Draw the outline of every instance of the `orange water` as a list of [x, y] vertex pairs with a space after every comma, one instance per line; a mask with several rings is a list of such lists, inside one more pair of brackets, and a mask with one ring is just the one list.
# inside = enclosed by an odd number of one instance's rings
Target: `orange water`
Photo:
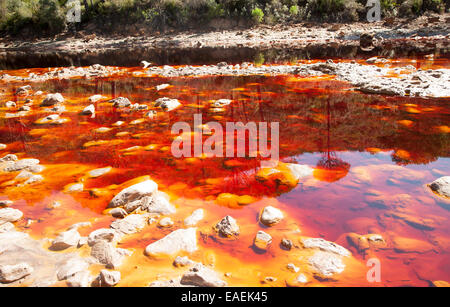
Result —
[[[251, 247], [258, 212], [263, 205], [274, 203], [289, 215], [288, 221], [278, 226], [274, 241], [281, 240], [283, 229], [290, 231], [298, 226], [303, 236], [322, 237], [345, 246], [363, 263], [369, 256], [360, 255], [346, 240], [346, 233], [353, 232], [360, 234], [379, 233], [388, 241], [398, 236], [416, 239], [433, 244], [433, 251], [402, 253], [392, 248], [376, 251], [375, 256], [382, 261], [382, 285], [426, 285], [433, 280], [450, 280], [450, 234], [448, 202], [433, 195], [424, 185], [450, 172], [450, 99], [430, 99], [391, 97], [364, 94], [351, 90], [351, 85], [328, 78], [302, 78], [294, 76], [210, 77], [190, 78], [135, 77], [123, 74], [97, 79], [56, 80], [31, 84], [34, 91], [61, 92], [66, 99], [66, 112], [60, 115], [71, 120], [63, 125], [38, 125], [33, 122], [47, 114], [38, 106], [41, 99], [36, 99], [29, 116], [0, 120], [0, 142], [9, 145], [1, 154], [14, 153], [22, 157], [38, 158], [45, 167], [43, 183], [23, 188], [1, 185], [15, 177], [10, 174], [0, 174], [1, 196], [15, 201], [15, 206], [23, 211], [25, 218], [36, 221], [27, 227], [24, 220], [17, 225], [37, 238], [51, 237], [72, 223], [89, 220], [94, 223], [92, 229], [107, 226], [113, 219], [102, 213], [112, 196], [120, 190], [122, 184], [134, 178], [149, 175], [179, 208], [179, 214], [186, 216], [195, 208], [202, 207], [209, 213], [207, 229], [227, 213], [238, 219], [243, 230], [239, 240], [222, 242], [216, 240], [205, 230], [202, 236], [201, 245], [214, 253], [220, 266], [230, 270], [235, 266], [247, 266], [249, 270], [263, 270], [286, 255], [275, 243], [267, 253], [259, 253]], [[315, 169], [313, 178], [301, 182], [295, 187], [282, 187], [257, 181], [254, 176], [260, 165], [260, 158], [173, 158], [170, 148], [173, 138], [170, 129], [175, 122], [184, 121], [193, 125], [193, 114], [203, 115], [203, 125], [209, 121], [228, 122], [280, 122], [280, 159], [284, 162], [307, 164]], [[88, 104], [87, 97], [98, 93], [109, 98], [125, 96], [135, 103], [149, 104], [159, 97], [178, 98], [184, 107], [168, 113], [159, 112], [155, 117], [132, 126], [131, 121], [141, 118], [148, 111], [130, 112], [114, 109], [109, 103], [97, 102], [95, 119], [78, 114]], [[130, 276], [134, 265], [145, 267], [165, 267], [165, 262], [151, 262], [140, 253], [146, 245], [171, 231], [152, 229], [133, 236], [122, 245], [138, 250], [124, 269]], [[431, 221], [434, 230], [421, 230], [389, 215], [392, 210]], [[254, 203], [244, 206], [227, 206], [214, 200], [221, 193], [253, 196]], [[24, 99], [13, 95], [16, 88], [27, 83], [0, 83], [2, 101], [14, 100], [21, 106]], [[358, 269], [337, 285], [366, 285], [364, 270]], [[212, 113], [209, 106], [212, 99], [230, 98], [234, 101], [221, 113]], [[114, 171], [95, 179], [85, 176], [89, 169], [112, 166]], [[85, 192], [69, 194], [63, 192], [65, 186], [78, 181], [84, 183]], [[258, 285], [257, 277], [249, 276], [247, 280], [238, 278], [232, 281], [232, 285]], [[45, 206], [57, 199], [63, 204], [61, 209], [49, 210]], [[142, 276], [125, 280], [125, 285], [142, 285]], [[116, 141], [86, 148], [85, 143], [98, 140]], [[46, 71], [38, 69], [5, 72], [14, 75]], [[171, 83], [171, 87], [158, 93], [153, 88], [161, 83]], [[111, 131], [104, 133], [93, 132], [98, 127], [113, 127]], [[433, 68], [449, 66], [447, 61], [433, 63]], [[127, 123], [120, 127], [112, 126], [118, 119]], [[410, 195], [406, 201], [397, 195]], [[426, 60], [417, 65], [427, 68]], [[123, 151], [134, 146], [143, 146], [133, 150]], [[117, 132], [126, 132], [130, 134], [116, 136]], [[0, 114], [12, 112], [1, 108]], [[153, 145], [153, 150], [145, 150], [147, 145]]]

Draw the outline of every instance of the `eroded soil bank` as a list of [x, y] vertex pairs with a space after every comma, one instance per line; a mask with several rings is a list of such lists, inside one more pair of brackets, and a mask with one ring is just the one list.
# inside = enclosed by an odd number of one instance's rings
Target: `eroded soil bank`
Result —
[[423, 16], [413, 20], [401, 19], [387, 20], [374, 23], [331, 24], [321, 23], [308, 23], [292, 25], [264, 26], [248, 29], [231, 29], [202, 32], [177, 32], [148, 35], [137, 34], [129, 37], [117, 36], [98, 36], [93, 32], [60, 35], [52, 39], [30, 41], [0, 40], [0, 68], [11, 69], [30, 67], [85, 66], [100, 63], [104, 65], [125, 66], [137, 66], [141, 60], [145, 59], [159, 65], [196, 64], [211, 64], [225, 61], [230, 63], [253, 62], [267, 62], [272, 63], [294, 61], [299, 59], [324, 58], [368, 58], [373, 56], [408, 57], [427, 54], [444, 55], [449, 53], [450, 14], [432, 16]]

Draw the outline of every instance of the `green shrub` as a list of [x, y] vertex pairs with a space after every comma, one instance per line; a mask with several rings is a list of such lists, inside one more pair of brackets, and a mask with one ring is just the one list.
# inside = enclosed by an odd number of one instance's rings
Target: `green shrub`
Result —
[[308, 12], [311, 17], [315, 17], [317, 19], [329, 21], [354, 21], [358, 20], [359, 13], [363, 8], [363, 6], [354, 0], [308, 0], [307, 4], [309, 12]]
[[299, 7], [296, 5], [294, 5], [289, 8], [289, 12], [291, 16], [297, 16], [299, 13]]
[[60, 32], [66, 28], [66, 18], [65, 14], [63, 10], [60, 6], [57, 0], [39, 0], [39, 9], [36, 16], [38, 25], [40, 26], [41, 30], [47, 31], [51, 33], [56, 33]]
[[263, 20], [264, 16], [264, 12], [259, 8], [254, 8], [251, 13], [252, 18], [254, 22], [259, 23], [261, 23]]

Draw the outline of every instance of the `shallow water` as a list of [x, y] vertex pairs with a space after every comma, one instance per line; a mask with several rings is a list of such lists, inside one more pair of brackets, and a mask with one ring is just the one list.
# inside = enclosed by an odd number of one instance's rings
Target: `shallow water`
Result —
[[[23, 211], [26, 218], [36, 221], [30, 225], [18, 225], [36, 237], [52, 236], [77, 221], [92, 220], [96, 228], [107, 225], [112, 219], [106, 215], [102, 215], [117, 186], [137, 177], [149, 175], [179, 208], [179, 216], [187, 216], [194, 208], [203, 207], [209, 214], [201, 228], [206, 229], [226, 214], [236, 217], [242, 229], [239, 241], [216, 241], [204, 231], [200, 245], [215, 255], [218, 267], [231, 271], [242, 265], [239, 271], [252, 270], [286, 276], [286, 272], [278, 273], [286, 256], [277, 243], [283, 236], [283, 231], [291, 232], [299, 228], [304, 236], [321, 237], [338, 243], [349, 249], [363, 266], [368, 258], [377, 257], [382, 261], [382, 285], [425, 285], [434, 280], [450, 280], [450, 234], [448, 202], [432, 194], [425, 185], [450, 172], [450, 99], [429, 99], [368, 95], [353, 91], [349, 85], [329, 77], [301, 78], [294, 76], [209, 77], [193, 78], [132, 77], [129, 73], [106, 78], [66, 80], [57, 80], [32, 84], [33, 91], [60, 92], [66, 99], [66, 111], [60, 116], [71, 120], [61, 125], [39, 125], [34, 122], [50, 113], [38, 106], [41, 98], [36, 98], [30, 114], [17, 118], [1, 119], [0, 142], [9, 145], [1, 154], [11, 153], [39, 159], [47, 168], [43, 172], [44, 182], [22, 188], [8, 185], [11, 174], [0, 174], [1, 197], [16, 201], [15, 206]], [[257, 181], [254, 175], [260, 168], [261, 158], [174, 158], [170, 150], [173, 137], [170, 130], [174, 123], [181, 121], [193, 124], [193, 114], [202, 114], [204, 124], [210, 121], [224, 122], [280, 122], [280, 161], [308, 165], [315, 169], [313, 177], [302, 180], [295, 186], [282, 186], [274, 182]], [[271, 229], [275, 241], [266, 253], [261, 253], [250, 247], [257, 225], [258, 210], [263, 206], [274, 203], [290, 217], [283, 223]], [[178, 98], [184, 106], [172, 112], [158, 112], [155, 118], [137, 122], [147, 111], [134, 112], [114, 109], [106, 100], [119, 96], [128, 97], [133, 103], [150, 104], [159, 97]], [[379, 233], [387, 240], [388, 247], [361, 255], [347, 240], [345, 235], [352, 232], [360, 234]], [[152, 228], [131, 237], [122, 245], [141, 251], [146, 245], [171, 231], [165, 230], [157, 232]], [[369, 285], [365, 279], [365, 268], [358, 267], [336, 283], [340, 285]], [[123, 270], [130, 273], [133, 263], [146, 268], [165, 267], [166, 263], [148, 260], [138, 251]], [[92, 118], [78, 114], [88, 104], [87, 98], [96, 93], [108, 98], [96, 104], [96, 116]], [[251, 196], [252, 202], [245, 206], [215, 200], [222, 193]], [[20, 83], [0, 83], [4, 101], [12, 100], [21, 105], [24, 99], [13, 94]], [[261, 276], [254, 273], [245, 278], [239, 276], [231, 280], [231, 285], [257, 285]], [[391, 243], [400, 237], [419, 240], [406, 253]], [[234, 100], [223, 112], [214, 112], [209, 101], [222, 98]], [[98, 178], [88, 178], [86, 171], [110, 165], [114, 170]], [[63, 192], [66, 186], [75, 182], [84, 182], [85, 191], [71, 194]], [[129, 277], [123, 283], [141, 285], [146, 277], [144, 272], [140, 277]], [[446, 60], [427, 66], [426, 62], [415, 64], [424, 68], [449, 67]], [[62, 209], [49, 211], [46, 206], [54, 200], [62, 201]], [[156, 93], [155, 85], [170, 83], [171, 87]], [[110, 131], [102, 133], [93, 131], [100, 127], [111, 127]], [[394, 65], [403, 65], [412, 63], [405, 59]], [[3, 71], [13, 75], [29, 71]], [[125, 122], [122, 127], [112, 126], [119, 120]], [[284, 285], [282, 277], [276, 285]], [[3, 108], [1, 114], [12, 112]], [[140, 71], [133, 67], [129, 72]], [[31, 69], [38, 73], [45, 70]]]

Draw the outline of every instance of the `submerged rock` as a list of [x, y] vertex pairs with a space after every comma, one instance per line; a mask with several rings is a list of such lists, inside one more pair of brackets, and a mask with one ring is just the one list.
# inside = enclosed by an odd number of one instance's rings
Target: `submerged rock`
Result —
[[323, 276], [328, 277], [332, 276], [332, 275], [341, 273], [345, 270], [345, 265], [342, 260], [342, 258], [335, 254], [327, 252], [317, 251], [313, 256], [309, 258], [309, 263], [313, 268], [316, 272]]
[[175, 267], [183, 267], [191, 265], [195, 263], [195, 262], [191, 260], [186, 256], [183, 257], [177, 256], [174, 261], [173, 264]]
[[200, 221], [204, 218], [204, 210], [200, 208], [201, 209], [196, 209], [191, 215], [184, 220], [184, 224], [189, 227], [194, 226]]
[[148, 245], [145, 250], [145, 254], [151, 256], [156, 256], [161, 254], [165, 254], [169, 255], [177, 253], [183, 251], [191, 253], [197, 250], [197, 245], [196, 228], [190, 228], [186, 229], [179, 229], [173, 232], [161, 239]]
[[21, 279], [29, 275], [33, 272], [33, 269], [29, 264], [25, 263], [18, 263], [20, 264], [12, 265], [0, 265], [0, 283], [10, 283]]
[[272, 244], [272, 237], [268, 234], [263, 231], [260, 230], [256, 235], [255, 239], [254, 240], [254, 245], [259, 249], [263, 250], [267, 249], [268, 246], [271, 242]]
[[223, 287], [227, 285], [227, 283], [221, 279], [218, 273], [207, 267], [202, 264], [198, 264], [191, 268], [189, 272], [185, 273], [181, 279], [180, 283], [184, 285], [196, 286], [201, 287]]
[[239, 226], [234, 218], [230, 216], [225, 216], [222, 220], [215, 225], [215, 229], [221, 236], [226, 237], [238, 236], [240, 232]]
[[112, 170], [112, 167], [106, 167], [104, 168], [100, 168], [89, 171], [89, 173], [88, 173], [91, 178], [95, 178], [99, 177], [108, 173]]
[[280, 222], [284, 217], [283, 213], [278, 209], [274, 207], [270, 206], [266, 206], [262, 211], [260, 215], [260, 219], [261, 223], [267, 226], [272, 226]]
[[173, 226], [174, 222], [168, 217], [164, 217], [166, 218], [162, 218], [159, 222], [158, 225], [161, 227], [169, 227]]

